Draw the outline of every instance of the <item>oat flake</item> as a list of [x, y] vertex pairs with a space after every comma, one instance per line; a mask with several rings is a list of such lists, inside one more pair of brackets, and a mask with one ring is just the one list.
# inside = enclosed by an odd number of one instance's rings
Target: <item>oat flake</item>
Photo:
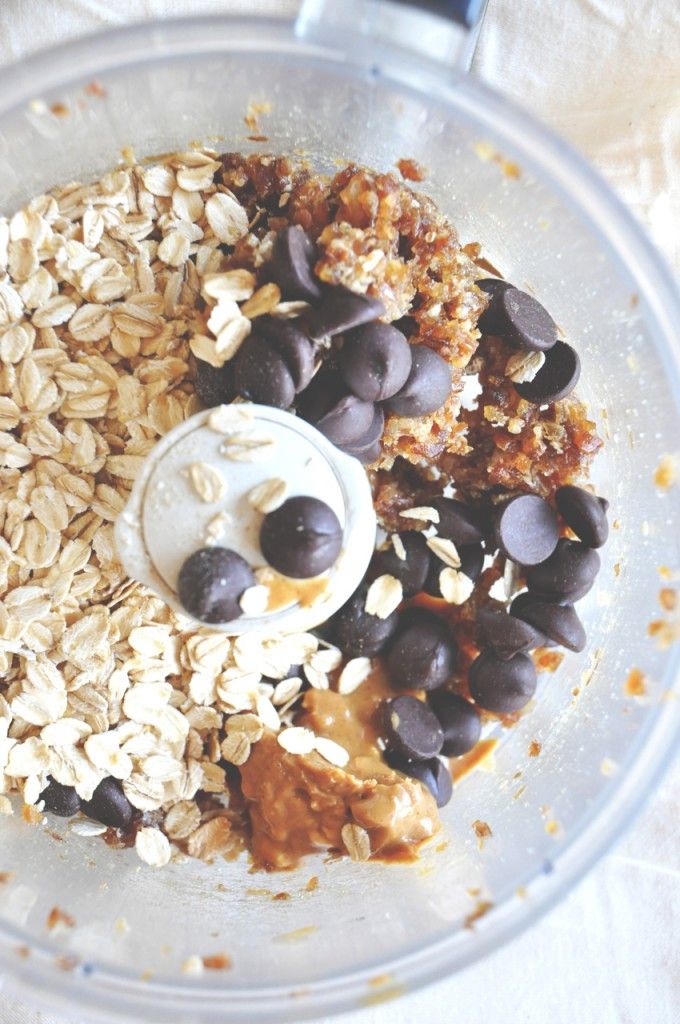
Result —
[[368, 614], [374, 615], [381, 619], [386, 619], [392, 614], [403, 600], [403, 591], [401, 582], [389, 574], [385, 574], [376, 578], [370, 585], [366, 596], [365, 609]]
[[153, 867], [160, 867], [165, 865], [170, 861], [171, 853], [171, 848], [167, 838], [158, 828], [143, 827], [137, 834], [135, 841], [135, 848], [138, 855], [143, 862]]
[[207, 463], [197, 462], [189, 466], [186, 472], [195, 494], [205, 503], [213, 503], [222, 499], [226, 491], [226, 482], [218, 470]]

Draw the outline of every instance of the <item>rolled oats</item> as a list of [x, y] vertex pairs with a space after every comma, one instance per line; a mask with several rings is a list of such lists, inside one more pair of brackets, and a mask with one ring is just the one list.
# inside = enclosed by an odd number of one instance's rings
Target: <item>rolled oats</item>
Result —
[[192, 487], [197, 496], [204, 502], [210, 504], [222, 499], [226, 491], [226, 482], [223, 476], [213, 467], [206, 463], [200, 462], [189, 466], [186, 472]]
[[171, 855], [171, 848], [167, 838], [158, 828], [143, 827], [138, 832], [135, 839], [135, 848], [138, 855], [143, 862], [153, 867], [162, 867], [170, 861]]
[[458, 605], [463, 604], [471, 595], [474, 588], [474, 582], [464, 573], [452, 567], [446, 567], [439, 573], [439, 586], [441, 594], [447, 603]]
[[426, 542], [428, 547], [437, 557], [449, 567], [456, 569], [460, 568], [461, 562], [459, 554], [453, 541], [435, 536], [427, 538]]
[[340, 694], [344, 695], [348, 695], [355, 691], [368, 677], [371, 673], [372, 669], [372, 663], [370, 658], [366, 657], [356, 657], [346, 662], [339, 676], [337, 689]]
[[335, 766], [343, 768], [348, 764], [350, 757], [348, 751], [336, 742], [330, 739], [321, 737], [317, 737], [315, 740], [314, 750], [318, 753], [326, 760]]
[[247, 615], [261, 615], [266, 611], [268, 606], [270, 593], [268, 587], [258, 584], [245, 589], [239, 600], [239, 604], [243, 613]]
[[370, 837], [367, 831], [357, 824], [351, 823], [346, 823], [341, 830], [341, 836], [346, 849], [351, 859], [355, 861], [365, 861], [369, 859], [371, 854], [371, 848]]
[[[216, 193], [207, 200], [205, 206], [205, 215], [212, 230], [219, 241], [229, 245], [233, 245], [248, 232], [248, 216], [245, 209], [231, 193]], [[178, 181], [181, 186], [187, 188], [183, 181], [181, 181], [178, 173]]]
[[389, 574], [385, 574], [376, 578], [370, 585], [366, 594], [365, 609], [368, 614], [376, 616], [381, 619], [386, 619], [392, 614], [403, 600], [403, 591], [401, 582]]
[[272, 456], [276, 447], [276, 439], [271, 435], [253, 432], [247, 433], [233, 433], [222, 444], [220, 450], [223, 455], [231, 461], [248, 462], [263, 460]]
[[400, 511], [399, 515], [403, 518], [413, 519], [430, 522], [438, 524], [440, 520], [439, 512], [435, 508], [428, 506], [420, 506]]
[[281, 506], [287, 498], [289, 491], [289, 485], [283, 480], [279, 478], [273, 478], [256, 485], [248, 494], [248, 500], [252, 507], [264, 514], [268, 514]]
[[311, 730], [303, 727], [293, 726], [280, 731], [277, 736], [277, 740], [281, 747], [289, 753], [298, 755], [309, 754], [315, 749], [315, 745], [317, 738]]

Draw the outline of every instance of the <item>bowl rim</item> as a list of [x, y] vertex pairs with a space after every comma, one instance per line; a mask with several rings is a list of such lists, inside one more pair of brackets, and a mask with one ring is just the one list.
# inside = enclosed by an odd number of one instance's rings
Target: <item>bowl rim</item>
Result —
[[[143, 1014], [148, 1021], [166, 1021], [174, 1016], [199, 1024], [242, 1019], [245, 1012], [252, 1022], [295, 1020], [362, 1007], [371, 976], [387, 969], [394, 978], [395, 995], [442, 978], [490, 953], [530, 926], [561, 899], [623, 833], [671, 761], [680, 731], [680, 701], [669, 700], [658, 706], [636, 738], [628, 770], [607, 789], [607, 800], [598, 801], [553, 860], [554, 871], [532, 879], [532, 900], [505, 902], [483, 918], [463, 953], [451, 949], [454, 936], [448, 936], [391, 960], [376, 962], [350, 974], [331, 976], [305, 985], [305, 995], [294, 991], [296, 985], [254, 989], [142, 982], [112, 968], [71, 974], [54, 970], [54, 949], [46, 944], [30, 943], [33, 954], [28, 962], [19, 959], [12, 950], [27, 939], [20, 930], [0, 924], [0, 961], [9, 992], [68, 1012], [76, 1006], [99, 1019], [120, 1020]], [[478, 81], [452, 72], [444, 79], [441, 66], [418, 59], [422, 95], [427, 78], [436, 79], [437, 97], [485, 126], [541, 174], [560, 195], [587, 220], [614, 261], [636, 280], [656, 328], [657, 346], [675, 394], [680, 400], [680, 297], [671, 272], [638, 223], [602, 179], [575, 150], [531, 116]], [[269, 49], [311, 62], [341, 64], [347, 73], [365, 73], [368, 65], [364, 38], [349, 52], [341, 45], [349, 34], [338, 35], [332, 47], [299, 38], [291, 20], [226, 14], [143, 22], [93, 34], [38, 52], [0, 70], [0, 116], [50, 90], [136, 65], [225, 48], [227, 33], [233, 49]], [[382, 78], [404, 89], [414, 89], [411, 62], [399, 60], [379, 69]], [[669, 652], [665, 686], [680, 689], [680, 649]]]

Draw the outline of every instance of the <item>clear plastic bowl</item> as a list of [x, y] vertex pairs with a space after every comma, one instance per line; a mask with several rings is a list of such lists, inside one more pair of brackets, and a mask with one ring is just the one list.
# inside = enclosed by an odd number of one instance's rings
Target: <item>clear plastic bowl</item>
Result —
[[[193, 862], [156, 871], [142, 867], [133, 852], [111, 851], [97, 839], [52, 836], [67, 829], [52, 818], [43, 828], [3, 818], [0, 870], [16, 874], [1, 890], [0, 947], [5, 983], [24, 997], [94, 1018], [184, 1023], [297, 1020], [393, 995], [467, 965], [519, 932], [554, 903], [622, 831], [668, 761], [677, 733], [680, 703], [668, 695], [677, 682], [678, 651], [648, 637], [648, 622], [661, 619], [659, 566], [680, 569], [680, 537], [677, 498], [654, 487], [653, 474], [663, 456], [679, 448], [680, 307], [669, 273], [632, 219], [577, 156], [537, 124], [473, 81], [386, 47], [377, 53], [365, 39], [337, 34], [322, 45], [298, 37], [290, 23], [222, 18], [142, 26], [84, 40], [33, 58], [0, 74], [0, 196], [3, 212], [55, 183], [94, 175], [114, 164], [125, 145], [144, 156], [213, 137], [218, 149], [257, 149], [242, 119], [250, 101], [271, 101], [274, 110], [262, 120], [271, 152], [303, 152], [317, 167], [331, 171], [347, 158], [390, 169], [399, 157], [414, 156], [430, 169], [425, 187], [458, 226], [463, 240], [482, 239], [487, 256], [512, 280], [535, 290], [577, 346], [583, 360], [582, 391], [607, 441], [595, 477], [616, 521], [596, 589], [582, 605], [590, 646], [546, 679], [535, 708], [502, 740], [492, 772], [477, 771], [460, 785], [444, 814], [446, 848], [432, 844], [416, 867], [308, 861], [296, 873], [248, 876], [246, 862], [209, 865]], [[233, 958], [233, 968], [193, 978], [179, 971], [186, 957], [223, 951]], [[626, 697], [624, 683], [633, 665], [649, 680], [646, 698]], [[55, 904], [75, 917], [76, 927], [47, 932], [46, 917]], [[479, 818], [494, 831], [481, 850], [471, 825]], [[493, 905], [473, 926], [464, 926], [480, 897]], [[66, 106], [67, 117], [41, 112], [34, 99]], [[492, 151], [520, 167], [520, 177], [507, 177]], [[288, 891], [292, 899], [275, 901], [263, 889]], [[527, 757], [532, 739], [542, 744], [540, 757]], [[320, 878], [316, 891], [304, 891], [310, 875]], [[96, 78], [106, 95], [85, 89]], [[555, 834], [546, 831], [546, 820], [560, 823]]]

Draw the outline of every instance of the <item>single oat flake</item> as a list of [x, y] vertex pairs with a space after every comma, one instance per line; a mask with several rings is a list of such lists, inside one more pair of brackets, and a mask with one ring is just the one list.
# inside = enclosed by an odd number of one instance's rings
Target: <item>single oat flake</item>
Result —
[[278, 478], [273, 478], [256, 485], [248, 494], [248, 500], [252, 507], [263, 514], [267, 514], [279, 508], [287, 498], [289, 491], [289, 487], [285, 480]]
[[376, 578], [369, 587], [365, 602], [365, 609], [368, 614], [374, 615], [381, 619], [386, 619], [392, 614], [403, 600], [403, 591], [401, 582], [389, 574], [385, 574]]
[[346, 849], [350, 857], [354, 861], [366, 861], [370, 858], [371, 852], [370, 836], [367, 831], [357, 824], [351, 823], [346, 823], [341, 830], [341, 836]]
[[197, 462], [187, 467], [186, 474], [195, 493], [204, 503], [210, 504], [222, 499], [226, 491], [226, 482], [218, 470], [204, 462]]

